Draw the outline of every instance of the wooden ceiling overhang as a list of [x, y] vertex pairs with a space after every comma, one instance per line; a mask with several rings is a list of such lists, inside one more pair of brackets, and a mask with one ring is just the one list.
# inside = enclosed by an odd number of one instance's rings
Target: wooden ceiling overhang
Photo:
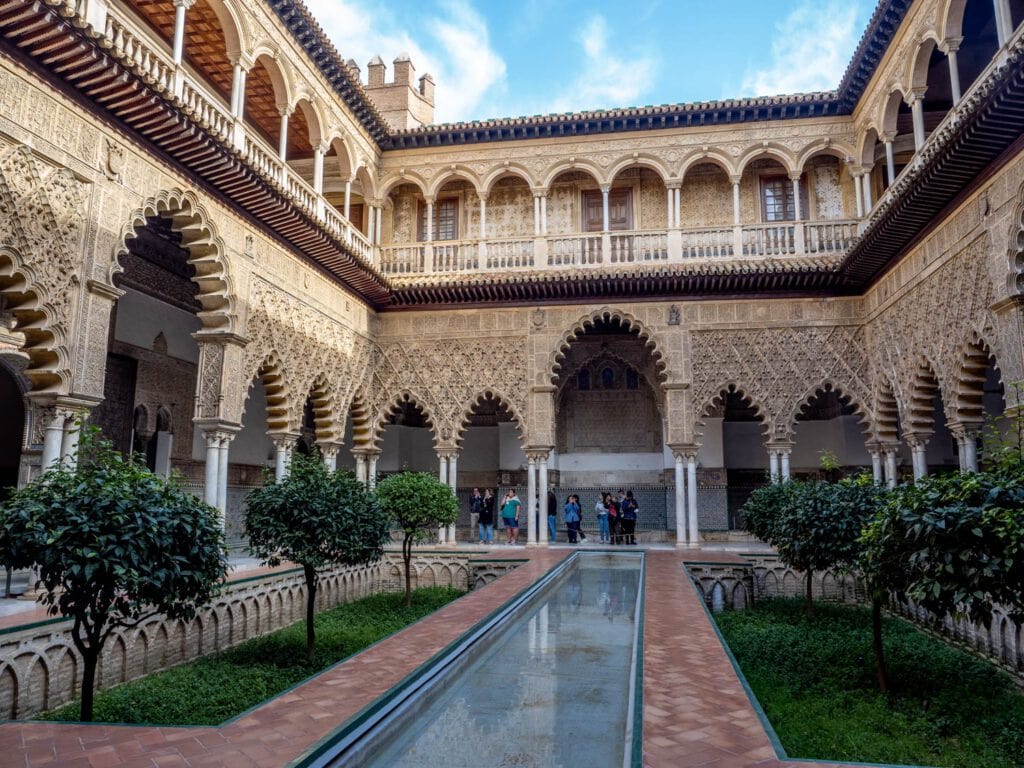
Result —
[[458, 275], [392, 282], [391, 310], [463, 307], [492, 304], [513, 305], [619, 299], [682, 300], [708, 298], [743, 298], [832, 295], [839, 284], [840, 259], [787, 257], [779, 259], [748, 259], [603, 269], [586, 267], [538, 272]]
[[378, 309], [386, 304], [390, 294], [386, 279], [348, 247], [346, 243], [328, 233], [315, 219], [292, 203], [275, 182], [248, 165], [237, 150], [211, 135], [167, 89], [157, 88], [127, 56], [122, 61], [100, 45], [96, 37], [70, 23], [62, 14], [62, 4], [43, 0], [0, 0], [0, 30], [4, 50], [31, 65], [43, 68], [52, 81], [69, 87], [87, 105], [139, 138], [141, 142], [175, 164], [210, 193], [248, 216], [253, 224], [307, 259]]

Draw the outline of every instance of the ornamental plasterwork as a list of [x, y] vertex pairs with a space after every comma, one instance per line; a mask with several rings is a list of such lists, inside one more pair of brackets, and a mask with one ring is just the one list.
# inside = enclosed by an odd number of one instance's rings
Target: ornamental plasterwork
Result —
[[[67, 387], [70, 378], [67, 343], [73, 321], [74, 301], [78, 291], [81, 248], [88, 188], [66, 169], [57, 169], [41, 160], [26, 146], [0, 148], [0, 248], [9, 249], [6, 258], [14, 272], [23, 276], [26, 285], [15, 287], [17, 292], [35, 295], [37, 309], [14, 309], [18, 327], [30, 323], [38, 326], [42, 315], [41, 333], [33, 333], [34, 340], [26, 350], [31, 361], [25, 375], [37, 386], [46, 388]], [[25, 268], [31, 259], [31, 269]]]
[[461, 433], [464, 418], [479, 396], [488, 391], [503, 401], [519, 420], [521, 429], [526, 433], [527, 375], [526, 341], [525, 337], [504, 336], [461, 339], [386, 342], [378, 345], [376, 361], [369, 390], [370, 409], [379, 440], [379, 431], [392, 407], [403, 394], [407, 394], [423, 408], [433, 425], [435, 439], [443, 443], [445, 433], [452, 439]]
[[867, 409], [871, 393], [866, 335], [862, 329], [841, 326], [827, 327], [694, 331], [690, 334], [694, 408], [699, 419], [724, 388], [734, 385], [764, 410], [770, 437], [790, 441], [795, 418], [806, 398], [818, 388], [830, 384], [847, 396], [858, 410]]
[[[301, 425], [304, 405], [318, 379], [327, 382], [336, 422], [342, 423], [355, 391], [365, 383], [372, 358], [370, 340], [258, 277], [253, 276], [250, 290], [250, 311], [246, 335], [249, 339], [238, 385], [245, 386], [256, 376], [264, 362], [271, 353], [276, 355], [288, 395], [287, 406], [289, 427], [297, 432]], [[329, 439], [324, 435], [317, 435], [321, 439]]]
[[994, 289], [988, 274], [987, 242], [983, 236], [896, 300], [868, 325], [871, 342], [873, 367], [897, 385], [896, 397], [905, 409], [914, 394], [915, 378], [925, 365], [932, 370], [941, 390], [948, 420], [957, 421], [956, 398], [957, 377], [964, 359], [965, 348], [976, 335], [987, 343], [998, 360], [1004, 357], [1004, 341], [989, 310], [994, 296]]

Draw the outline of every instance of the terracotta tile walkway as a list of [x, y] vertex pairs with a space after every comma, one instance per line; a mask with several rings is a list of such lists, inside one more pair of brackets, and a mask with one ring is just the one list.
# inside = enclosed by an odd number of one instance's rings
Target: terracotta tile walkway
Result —
[[[83, 768], [175, 766], [241, 768], [286, 766], [508, 599], [524, 589], [570, 553], [570, 549], [493, 551], [493, 556], [529, 560], [514, 571], [452, 603], [431, 616], [231, 723], [214, 728], [178, 728], [67, 725], [29, 722], [0, 724], [0, 766]], [[780, 762], [683, 570], [684, 560], [697, 561], [729, 556], [725, 553], [650, 550], [647, 562], [645, 626], [643, 751], [645, 768], [738, 768], [748, 766], [813, 766], [812, 762]]]

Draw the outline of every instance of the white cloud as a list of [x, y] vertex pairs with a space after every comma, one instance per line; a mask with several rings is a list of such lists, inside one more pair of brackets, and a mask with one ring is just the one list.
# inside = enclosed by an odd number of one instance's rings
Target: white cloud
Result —
[[389, 66], [388, 79], [392, 60], [401, 53], [408, 53], [419, 77], [429, 71], [436, 83], [435, 102], [436, 106], [435, 121], [443, 122], [471, 119], [483, 99], [504, 86], [506, 70], [505, 62], [490, 45], [489, 33], [485, 20], [466, 0], [443, 0], [435, 13], [430, 13], [422, 24], [424, 45], [418, 44], [407, 32], [408, 19], [404, 23], [388, 12], [383, 4], [365, 0], [306, 0], [308, 7], [344, 58], [353, 59], [360, 65], [365, 81], [367, 64], [374, 55], [380, 55]]
[[771, 46], [771, 60], [766, 67], [747, 70], [740, 89], [743, 96], [765, 96], [834, 89], [838, 85], [858, 41], [860, 32], [857, 26], [857, 10], [855, 5], [844, 0], [802, 0], [798, 7], [776, 25]]
[[545, 112], [564, 112], [630, 106], [635, 105], [640, 97], [653, 84], [656, 68], [656, 60], [650, 55], [639, 55], [624, 58], [611, 44], [606, 19], [600, 15], [593, 15], [578, 32], [577, 40], [583, 51], [583, 60], [579, 73], [568, 87], [553, 100]]

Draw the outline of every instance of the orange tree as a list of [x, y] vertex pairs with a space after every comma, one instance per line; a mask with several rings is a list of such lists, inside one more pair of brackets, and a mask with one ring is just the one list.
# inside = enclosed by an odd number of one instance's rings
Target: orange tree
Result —
[[193, 618], [197, 607], [209, 601], [227, 574], [227, 559], [219, 514], [174, 482], [167, 481], [113, 448], [94, 427], [83, 427], [75, 467], [63, 463], [45, 472], [33, 483], [15, 492], [0, 508], [0, 558], [15, 568], [36, 568], [40, 598], [51, 613], [72, 619], [71, 638], [82, 659], [81, 720], [92, 721], [96, 667], [105, 642], [117, 628], [134, 626], [154, 615], [185, 619]]
[[246, 528], [252, 552], [271, 567], [287, 560], [303, 567], [306, 586], [306, 660], [310, 663], [314, 662], [315, 646], [314, 614], [319, 570], [332, 565], [358, 566], [379, 560], [390, 537], [388, 519], [372, 493], [349, 473], [330, 471], [317, 457], [294, 454], [288, 475], [281, 482], [270, 482], [247, 496]]

